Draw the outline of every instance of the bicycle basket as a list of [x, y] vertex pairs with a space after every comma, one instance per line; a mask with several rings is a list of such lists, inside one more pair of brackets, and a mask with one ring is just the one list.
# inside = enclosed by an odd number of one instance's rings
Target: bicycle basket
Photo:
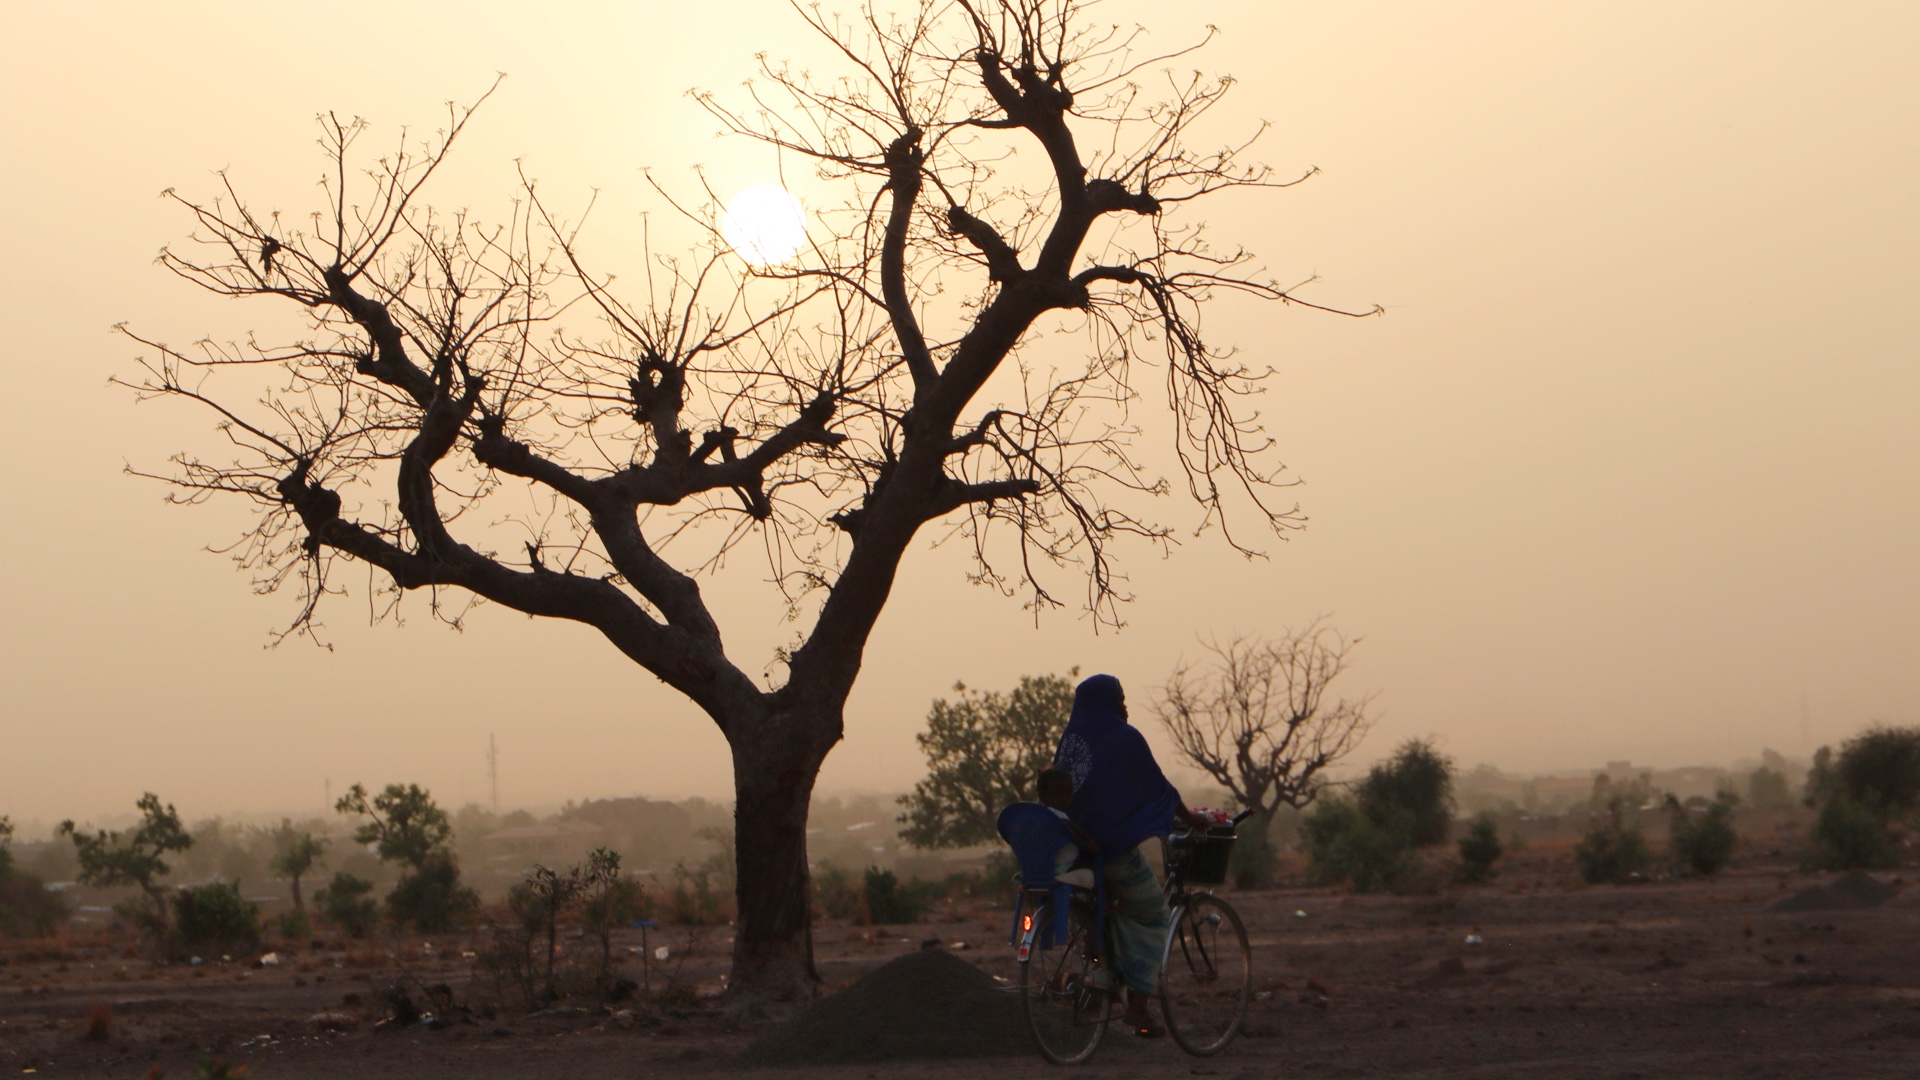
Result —
[[1236, 838], [1231, 828], [1215, 828], [1202, 835], [1191, 836], [1172, 846], [1172, 851], [1180, 866], [1185, 882], [1196, 885], [1219, 885], [1226, 882], [1231, 855]]

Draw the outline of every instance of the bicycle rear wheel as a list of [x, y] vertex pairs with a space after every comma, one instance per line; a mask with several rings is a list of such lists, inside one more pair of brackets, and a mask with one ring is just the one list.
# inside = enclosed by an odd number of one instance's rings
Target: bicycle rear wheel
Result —
[[[1069, 908], [1069, 932], [1064, 945], [1043, 949], [1036, 945], [1019, 965], [1019, 984], [1026, 1026], [1042, 1056], [1057, 1065], [1082, 1064], [1094, 1054], [1105, 1032], [1113, 999], [1097, 980], [1092, 913], [1077, 904]], [[1055, 914], [1052, 904], [1043, 904], [1034, 912], [1035, 942], [1044, 940]]]
[[1192, 1055], [1205, 1056], [1219, 1052], [1236, 1036], [1250, 1000], [1252, 975], [1249, 941], [1240, 917], [1228, 903], [1212, 895], [1196, 895], [1177, 913], [1170, 934], [1167, 960], [1161, 977], [1160, 1002], [1171, 1035], [1181, 1048]]

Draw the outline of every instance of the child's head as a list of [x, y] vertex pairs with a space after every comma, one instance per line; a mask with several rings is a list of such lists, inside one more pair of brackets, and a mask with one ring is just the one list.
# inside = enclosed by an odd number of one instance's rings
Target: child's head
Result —
[[1072, 776], [1068, 770], [1060, 768], [1048, 768], [1038, 773], [1036, 786], [1039, 801], [1048, 807], [1065, 812], [1071, 808], [1074, 792]]

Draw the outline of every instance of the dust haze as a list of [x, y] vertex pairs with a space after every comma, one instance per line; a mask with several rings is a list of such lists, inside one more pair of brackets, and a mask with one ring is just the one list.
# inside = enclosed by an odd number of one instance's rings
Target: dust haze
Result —
[[[1206, 7], [1226, 33], [1195, 62], [1238, 79], [1220, 128], [1270, 121], [1261, 156], [1282, 171], [1322, 170], [1304, 186], [1220, 212], [1211, 231], [1331, 303], [1388, 309], [1363, 322], [1217, 302], [1208, 332], [1279, 373], [1261, 411], [1295, 475], [1308, 529], [1246, 561], [1170, 503], [1161, 516], [1184, 527], [1172, 557], [1123, 550], [1133, 603], [1118, 634], [1064, 611], [1039, 616], [964, 580], [960, 554], [929, 542], [909, 555], [820, 784], [838, 795], [903, 791], [924, 771], [912, 735], [953, 683], [1006, 688], [1022, 674], [1109, 671], [1145, 694], [1206, 639], [1330, 619], [1362, 638], [1353, 689], [1377, 691], [1381, 719], [1359, 763], [1414, 735], [1436, 735], [1455, 760], [1529, 775], [1606, 766], [1734, 765], [1770, 747], [1796, 761], [1874, 721], [1920, 719], [1919, 329], [1906, 310], [1920, 285], [1918, 9], [1906, 4], [1231, 4]], [[505, 804], [552, 808], [568, 798], [729, 796], [729, 757], [712, 723], [583, 628], [480, 607], [456, 634], [409, 598], [403, 625], [366, 626], [364, 596], [329, 613], [330, 650], [265, 643], [293, 614], [288, 596], [259, 596], [218, 552], [248, 524], [237, 506], [165, 507], [159, 486], [121, 473], [212, 442], [204, 421], [105, 385], [132, 361], [119, 321], [165, 341], [238, 338], [281, 313], [213, 302], [153, 266], [154, 252], [190, 228], [160, 190], [211, 194], [220, 168], [289, 213], [308, 206], [317, 169], [314, 114], [367, 115], [383, 138], [512, 73], [457, 154], [436, 202], [497, 208], [511, 197], [516, 159], [551, 193], [601, 191], [587, 244], [614, 266], [666, 212], [640, 170], [672, 189], [733, 191], [778, 177], [777, 161], [724, 139], [683, 91], [736, 86], [758, 52], [790, 49], [785, 6], [752, 0], [720, 20], [623, 8], [542, 13], [496, 4], [340, 5], [339, 25], [383, 25], [345, 51], [322, 46], [304, 14], [236, 3], [99, 13], [48, 5], [12, 12], [0, 87], [9, 120], [0, 298], [12, 384], [0, 403], [4, 623], [0, 625], [0, 811], [21, 822], [112, 818], [155, 789], [191, 816], [320, 813], [348, 783], [420, 782], [451, 806], [489, 800], [488, 735], [497, 739]], [[735, 558], [711, 585], [744, 665], [758, 663], [790, 636], [752, 558]], [[1175, 44], [1202, 32], [1191, 11], [1129, 2], [1100, 10]], [[1154, 461], [1167, 438], [1143, 412], [1142, 452]]]

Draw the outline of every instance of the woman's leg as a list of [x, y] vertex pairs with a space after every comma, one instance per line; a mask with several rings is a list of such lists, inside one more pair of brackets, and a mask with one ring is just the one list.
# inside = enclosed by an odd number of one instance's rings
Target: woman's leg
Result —
[[1132, 994], [1143, 1000], [1156, 991], [1170, 923], [1170, 914], [1160, 882], [1141, 851], [1137, 847], [1127, 853], [1106, 859], [1106, 876], [1109, 896], [1120, 900], [1121, 908], [1109, 922], [1119, 947], [1117, 960], [1121, 977]]

